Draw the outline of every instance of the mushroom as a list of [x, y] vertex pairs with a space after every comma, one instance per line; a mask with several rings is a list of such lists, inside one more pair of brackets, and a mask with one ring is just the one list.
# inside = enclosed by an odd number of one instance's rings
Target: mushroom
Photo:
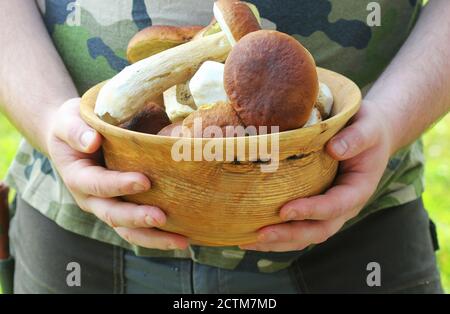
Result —
[[327, 85], [321, 82], [319, 84], [319, 93], [318, 98], [315, 104], [315, 107], [319, 110], [321, 115], [323, 119], [327, 119], [330, 115], [333, 107], [334, 99], [331, 91]]
[[117, 125], [129, 119], [143, 107], [148, 99], [154, 99], [173, 86], [185, 82], [192, 77], [201, 64], [207, 60], [223, 62], [229, 54], [231, 47], [223, 32], [222, 32], [189, 42], [146, 58], [125, 68], [105, 84], [99, 92], [94, 112], [105, 121]]
[[[217, 103], [200, 107], [199, 110], [192, 113], [183, 121], [183, 136], [187, 137], [202, 138], [228, 137], [235, 136], [244, 136], [244, 131], [245, 127], [230, 104], [225, 102]], [[234, 129], [237, 127], [242, 127], [238, 129]], [[237, 130], [238, 132], [236, 133], [233, 132]]]
[[[193, 39], [194, 40], [222, 31], [221, 27], [217, 21], [215, 17], [211, 20], [211, 21], [209, 25], [204, 28], [195, 35]], [[256, 18], [258, 22], [259, 25], [261, 25], [261, 19], [260, 14], [257, 8], [254, 4], [247, 2], [236, 0], [232, 1], [229, 2], [240, 2], [246, 4], [250, 9]], [[228, 27], [224, 27], [228, 29], [230, 28]]]
[[120, 125], [120, 127], [126, 129], [138, 132], [149, 134], [156, 134], [162, 129], [171, 123], [171, 122], [164, 109], [164, 108], [155, 103], [150, 102], [137, 114], [130, 120]]
[[238, 42], [231, 52], [225, 64], [224, 79], [225, 89], [233, 107], [242, 121], [245, 125], [258, 127], [263, 126], [278, 126], [280, 131], [300, 128], [307, 122], [317, 98], [319, 86], [316, 68], [314, 60], [310, 53], [296, 40], [287, 34], [275, 31], [261, 30], [248, 34]]
[[221, 31], [220, 25], [217, 22], [215, 18], [213, 18], [210, 23], [210, 24], [205, 27], [201, 30], [194, 36], [192, 40], [196, 40], [210, 35], [215, 34]]
[[228, 97], [224, 88], [223, 78], [224, 74], [224, 64], [217, 62], [205, 61], [190, 81], [189, 88], [197, 108], [198, 108], [204, 105], [222, 102], [228, 102]]
[[[249, 6], [242, 2], [234, 0], [220, 0], [215, 3], [216, 19], [227, 34], [220, 32], [185, 43], [142, 60], [126, 68], [106, 83], [99, 92], [95, 108], [96, 114], [109, 123], [116, 125], [128, 120], [141, 110], [148, 99], [153, 99], [164, 92], [166, 105], [175, 110], [170, 116], [172, 121], [178, 121], [187, 115], [182, 125], [189, 130], [189, 121], [196, 117], [206, 118], [205, 128], [214, 124], [221, 128], [225, 126], [265, 127], [278, 126], [280, 131], [299, 128], [307, 123], [318, 97], [319, 86], [315, 63], [311, 55], [297, 40], [286, 34], [275, 31], [266, 31], [260, 30], [259, 22]], [[193, 105], [181, 103], [190, 99], [190, 92], [199, 111], [190, 113]], [[186, 83], [190, 79], [190, 83], [183, 88], [175, 85]], [[231, 52], [230, 42], [236, 43]], [[220, 63], [226, 61], [225, 65]]]
[[181, 27], [162, 25], [156, 25], [148, 27], [135, 34], [128, 44], [127, 53], [127, 58], [131, 64], [166, 50], [187, 42], [191, 40], [198, 32], [202, 30], [203, 26], [193, 26]]
[[256, 31], [261, 30], [261, 26], [256, 14], [253, 11], [257, 12], [257, 8], [253, 6], [253, 10], [247, 3], [236, 0], [219, 0], [214, 3], [213, 11], [214, 16], [223, 32], [225, 32], [230, 43], [233, 46], [243, 37], [249, 33]]
[[322, 117], [320, 111], [315, 107], [314, 107], [308, 120], [304, 126], [303, 125], [304, 129], [306, 127], [312, 126], [316, 124], [321, 122], [322, 121]]
[[177, 92], [181, 85], [177, 85], [172, 87], [164, 92], [163, 97], [164, 95], [164, 99], [165, 109], [167, 114], [169, 118], [172, 122], [176, 122], [181, 121], [194, 111], [194, 108], [188, 105], [182, 103], [177, 96]]
[[184, 105], [190, 106], [191, 108], [196, 109], [197, 107], [195, 103], [194, 99], [191, 93], [189, 85], [190, 81], [190, 80], [185, 83], [179, 84], [176, 87], [176, 97], [178, 102]]
[[[252, 4], [235, 0], [220, 0], [214, 3], [214, 12], [215, 18], [211, 21], [210, 25], [195, 36], [206, 36], [211, 33], [222, 29], [233, 46], [238, 40], [247, 34], [261, 29], [259, 21], [260, 17], [257, 8]], [[218, 62], [206, 61], [192, 78], [189, 84], [189, 88], [197, 108], [207, 104], [211, 104], [223, 102], [228, 102], [228, 98], [224, 88], [223, 79], [224, 65]]]

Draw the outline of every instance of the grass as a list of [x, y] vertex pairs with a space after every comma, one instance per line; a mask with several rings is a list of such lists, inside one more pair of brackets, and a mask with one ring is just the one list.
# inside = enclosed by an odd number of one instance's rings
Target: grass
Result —
[[0, 180], [4, 177], [17, 148], [20, 138], [20, 136], [15, 130], [9, 123], [5, 117], [0, 113]]
[[[425, 205], [438, 228], [438, 234], [441, 248], [438, 254], [438, 260], [441, 272], [443, 284], [447, 292], [450, 292], [450, 194], [447, 189], [450, 185], [450, 115], [449, 114], [424, 135], [427, 162], [426, 167], [426, 191], [424, 195], [424, 199]], [[0, 114], [0, 178], [3, 178], [13, 157], [20, 139], [20, 137], [14, 129], [4, 117]]]
[[440, 248], [438, 252], [438, 260], [442, 276], [442, 282], [447, 293], [450, 293], [450, 193], [447, 191], [450, 186], [450, 113], [447, 116], [434, 126], [434, 128], [427, 132], [424, 138], [426, 156], [427, 160], [425, 173], [426, 183], [426, 188], [424, 196], [424, 203], [431, 217], [437, 225]]

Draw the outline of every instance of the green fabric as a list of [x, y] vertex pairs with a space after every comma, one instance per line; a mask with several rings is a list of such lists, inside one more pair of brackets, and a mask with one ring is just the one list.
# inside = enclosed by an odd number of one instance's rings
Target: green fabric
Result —
[[[378, 77], [406, 39], [420, 11], [421, 1], [387, 0], [377, 1], [381, 7], [381, 27], [369, 27], [366, 23], [368, 1], [340, 0], [285, 0], [281, 2], [273, 0], [253, 0], [261, 12], [263, 26], [289, 33], [299, 40], [311, 51], [318, 65], [341, 73], [351, 78], [362, 88], [368, 86]], [[81, 5], [72, 10], [73, 1], [63, 0], [37, 1], [50, 34], [81, 94], [95, 84], [111, 77], [126, 66], [125, 53], [128, 41], [139, 29], [154, 24], [190, 25], [195, 24], [207, 25], [212, 17], [212, 0], [186, 0], [182, 1], [168, 0], [142, 0], [78, 1]], [[78, 234], [133, 250], [139, 255], [148, 256], [191, 258], [196, 262], [229, 269], [234, 269], [250, 261], [250, 254], [236, 247], [214, 248], [193, 246], [184, 251], [161, 251], [132, 246], [120, 238], [113, 230], [93, 216], [82, 211], [78, 208], [48, 159], [40, 154], [24, 140], [7, 176], [8, 183], [19, 192], [24, 200], [62, 227]], [[360, 215], [346, 224], [345, 229], [373, 212], [417, 199], [423, 191], [423, 158], [421, 141], [418, 141], [394, 156], [390, 162], [375, 194]], [[287, 254], [263, 253], [251, 257], [251, 264], [261, 272], [273, 272], [288, 266], [297, 253], [292, 252]], [[80, 21], [80, 25], [73, 25], [74, 17]]]

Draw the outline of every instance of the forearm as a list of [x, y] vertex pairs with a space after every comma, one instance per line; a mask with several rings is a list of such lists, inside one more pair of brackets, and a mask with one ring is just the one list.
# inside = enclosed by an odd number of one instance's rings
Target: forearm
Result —
[[392, 62], [371, 89], [366, 98], [378, 106], [383, 113], [391, 129], [389, 131], [393, 136], [391, 154], [409, 144], [421, 135], [427, 128], [450, 110], [450, 1], [442, 0], [430, 0], [429, 4], [424, 10], [418, 22], [409, 38]]
[[13, 1], [0, 1], [0, 11], [2, 15], [0, 22], [0, 80], [0, 108], [14, 125], [27, 139], [35, 147], [46, 154], [47, 152], [46, 143], [49, 121], [57, 108], [66, 100], [77, 96], [77, 91], [46, 30], [41, 17], [34, 1], [26, 0], [17, 0]]

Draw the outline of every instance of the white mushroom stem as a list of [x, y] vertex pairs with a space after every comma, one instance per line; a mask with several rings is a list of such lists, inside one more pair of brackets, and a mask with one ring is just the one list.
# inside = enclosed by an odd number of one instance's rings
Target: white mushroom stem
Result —
[[205, 61], [190, 81], [189, 87], [196, 106], [198, 108], [202, 106], [220, 102], [228, 102], [229, 100], [224, 88], [224, 83], [223, 79], [224, 75], [224, 64], [217, 62]]
[[166, 112], [169, 118], [173, 123], [181, 121], [194, 111], [190, 106], [181, 104], [177, 98], [177, 86], [174, 86], [164, 92], [164, 101]]
[[226, 22], [224, 17], [221, 11], [215, 2], [213, 8], [214, 17], [216, 18], [217, 22], [222, 30], [226, 35], [231, 45], [234, 46], [237, 42], [233, 35], [231, 30], [227, 23]]
[[322, 118], [320, 113], [318, 109], [314, 107], [312, 111], [308, 121], [307, 122], [303, 127], [305, 128], [306, 127], [312, 126], [322, 121]]
[[319, 93], [317, 101], [315, 105], [319, 110], [321, 114], [323, 119], [327, 119], [330, 115], [333, 107], [334, 99], [332, 93], [330, 89], [327, 85], [323, 83], [319, 83]]
[[95, 109], [95, 113], [107, 122], [117, 125], [129, 119], [143, 107], [148, 100], [155, 98], [174, 85], [185, 82], [195, 73], [202, 63], [208, 60], [223, 62], [229, 54], [231, 47], [224, 33], [221, 32], [216, 34], [192, 41], [152, 56], [127, 67], [104, 85], [98, 96]]

